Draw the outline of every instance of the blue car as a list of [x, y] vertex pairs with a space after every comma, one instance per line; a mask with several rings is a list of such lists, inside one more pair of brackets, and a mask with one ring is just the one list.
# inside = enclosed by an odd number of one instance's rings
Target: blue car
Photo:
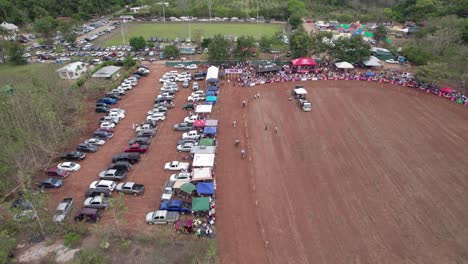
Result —
[[100, 99], [96, 102], [99, 103], [103, 103], [111, 105], [115, 104], [117, 101], [117, 100], [112, 98], [106, 97], [101, 99]]
[[164, 210], [178, 212], [182, 214], [191, 213], [191, 205], [190, 203], [179, 200], [171, 200], [169, 201], [163, 201], [160, 206], [160, 210]]
[[60, 188], [63, 184], [62, 180], [53, 178], [48, 178], [38, 183], [37, 185], [42, 188]]

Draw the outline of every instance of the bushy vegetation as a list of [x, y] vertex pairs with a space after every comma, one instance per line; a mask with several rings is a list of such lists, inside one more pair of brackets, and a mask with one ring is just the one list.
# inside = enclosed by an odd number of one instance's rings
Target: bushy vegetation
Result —
[[19, 25], [23, 25], [48, 16], [54, 17], [63, 16], [73, 17], [78, 20], [89, 19], [94, 14], [107, 14], [122, 7], [129, 2], [133, 2], [134, 1], [118, 0], [102, 0], [98, 1], [90, 0], [82, 0], [78, 1], [72, 0], [0, 0], [0, 21], [8, 21]]

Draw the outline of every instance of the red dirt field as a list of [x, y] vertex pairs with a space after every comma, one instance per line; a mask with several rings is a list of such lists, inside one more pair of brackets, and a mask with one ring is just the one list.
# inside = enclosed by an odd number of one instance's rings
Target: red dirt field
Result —
[[[222, 85], [219, 103], [211, 117], [220, 119], [216, 165], [217, 193], [217, 237], [220, 263], [468, 263], [468, 216], [466, 204], [468, 200], [468, 145], [468, 110], [443, 99], [405, 88], [366, 82], [318, 81], [313, 82], [301, 82], [309, 92], [308, 98], [313, 102], [313, 112], [302, 112], [293, 100], [288, 100], [293, 83], [257, 86], [253, 88], [241, 88], [230, 85]], [[127, 180], [145, 184], [145, 194], [139, 197], [125, 196], [125, 203], [129, 210], [123, 217], [127, 222], [122, 224], [127, 231], [143, 233], [157, 231], [160, 227], [145, 225], [144, 216], [159, 206], [161, 189], [171, 173], [163, 170], [164, 162], [182, 158], [175, 148], [181, 133], [173, 131], [172, 126], [189, 113], [180, 109], [191, 91], [187, 89], [180, 89], [175, 98], [176, 107], [169, 111], [150, 147], [149, 151], [131, 171]], [[112, 156], [123, 151], [124, 146], [136, 135], [130, 124], [142, 122], [151, 108], [160, 86], [158, 82], [160, 76], [170, 68], [152, 63], [150, 77], [142, 78], [136, 88], [128, 93], [116, 106], [127, 110], [126, 118], [118, 125], [114, 138], [81, 163], [82, 168], [65, 180], [63, 188], [51, 191], [53, 209], [63, 197], [73, 196], [76, 200], [75, 211], [83, 204], [84, 194], [91, 182], [98, 179], [98, 173], [110, 164]], [[105, 212], [103, 223], [112, 223], [110, 212]], [[248, 154], [246, 160], [240, 157], [240, 148], [245, 148]], [[241, 141], [241, 147], [235, 148], [232, 142], [238, 137]], [[93, 114], [96, 122], [89, 125], [97, 129], [99, 114]], [[242, 110], [241, 102], [248, 98], [248, 107]], [[253, 93], [261, 92], [261, 98], [253, 101]], [[232, 120], [237, 120], [237, 128], [232, 127]], [[278, 135], [273, 131], [278, 126]]]
[[[369, 82], [315, 81], [315, 82], [271, 84], [247, 88], [232, 87], [222, 89], [220, 101], [220, 129], [217, 162], [217, 196], [218, 240], [221, 263], [468, 263], [468, 216], [466, 204], [468, 200], [468, 143], [468, 110], [444, 99], [405, 88]], [[293, 100], [289, 102], [290, 90], [296, 84], [303, 84], [309, 92], [308, 98], [314, 103], [312, 112], [302, 112]], [[234, 139], [240, 137], [249, 156], [244, 161], [240, 157], [240, 149], [233, 146]], [[250, 98], [245, 112], [241, 107], [241, 101]], [[261, 92], [261, 99], [253, 100], [253, 93]], [[237, 120], [237, 128], [232, 127], [232, 120]], [[278, 135], [273, 131], [278, 126]]]

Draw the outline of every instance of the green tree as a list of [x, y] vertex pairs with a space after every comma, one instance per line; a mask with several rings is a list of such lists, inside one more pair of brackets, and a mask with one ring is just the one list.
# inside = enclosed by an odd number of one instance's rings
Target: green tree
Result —
[[295, 15], [290, 16], [288, 20], [288, 22], [294, 30], [295, 29], [296, 29], [303, 24], [303, 22], [302, 18], [298, 15], [294, 14]]
[[333, 33], [331, 32], [320, 32], [311, 36], [311, 54], [316, 56], [317, 57], [321, 60], [326, 60], [329, 56], [334, 47], [334, 45], [332, 42]]
[[440, 84], [445, 82], [448, 81], [451, 76], [449, 68], [447, 63], [431, 62], [430, 62], [426, 65], [419, 66], [416, 68], [416, 72], [415, 76], [418, 80], [431, 84]]
[[273, 45], [272, 38], [270, 37], [268, 37], [264, 35], [262, 35], [259, 41], [259, 47], [264, 51], [270, 51], [271, 47], [272, 43]]
[[17, 241], [14, 233], [10, 233], [9, 230], [1, 230], [0, 233], [0, 263], [4, 264], [9, 263], [10, 263], [10, 259], [9, 257], [10, 253], [14, 250], [17, 244]]
[[130, 38], [129, 43], [130, 47], [131, 45], [135, 51], [141, 50], [145, 48], [146, 46], [146, 40], [141, 36], [137, 37], [134, 37]]
[[133, 59], [134, 58], [130, 56], [126, 58], [123, 62], [123, 66], [130, 67], [135, 65], [136, 63], [137, 62]]
[[250, 57], [251, 53], [250, 52], [250, 48], [255, 47], [255, 39], [251, 36], [241, 36], [239, 37], [238, 37], [234, 51], [234, 54], [235, 58], [240, 60], [244, 60], [249, 57]]
[[40, 18], [35, 20], [33, 26], [34, 30], [38, 33], [45, 39], [46, 43], [51, 44], [52, 42], [52, 37], [58, 25], [57, 21], [53, 18], [50, 16], [45, 16], [47, 17]]
[[298, 30], [291, 36], [290, 41], [290, 48], [292, 53], [292, 57], [295, 58], [304, 57], [309, 55], [311, 44], [311, 38], [306, 32], [302, 30]]
[[404, 46], [402, 50], [402, 54], [410, 61], [416, 64], [417, 65], [423, 65], [433, 58], [432, 54], [424, 50], [421, 46], [412, 44], [409, 44]]
[[220, 34], [216, 34], [212, 39], [211, 42], [208, 47], [208, 51], [209, 61], [214, 62], [219, 62], [226, 61], [228, 58], [228, 53], [229, 45], [228, 41], [223, 38], [225, 37]]
[[289, 0], [287, 4], [287, 11], [288, 9], [289, 16], [296, 15], [300, 17], [306, 15], [306, 6], [304, 2], [300, 0]]
[[19, 44], [15, 42], [9, 42], [8, 49], [8, 54], [10, 62], [17, 65], [25, 64], [27, 62], [26, 61], [23, 57], [24, 50], [22, 46]]
[[77, 21], [71, 20], [73, 21], [67, 21], [59, 22], [58, 25], [57, 29], [60, 31], [65, 41], [66, 41], [71, 44], [72, 44], [76, 41], [77, 35], [75, 32], [77, 28]]
[[383, 40], [387, 37], [388, 32], [386, 27], [382, 24], [379, 24], [374, 30], [374, 40], [375, 40], [377, 45]]
[[337, 60], [341, 60], [346, 61], [352, 63], [359, 62], [363, 61], [367, 59], [371, 56], [370, 45], [363, 40], [362, 36], [354, 36], [350, 38], [343, 38], [345, 37], [340, 38], [334, 42], [334, 46], [330, 53], [331, 57]]
[[201, 43], [201, 47], [206, 48], [208, 48], [211, 42], [212, 42], [212, 38], [203, 38], [202, 42]]
[[166, 58], [175, 57], [178, 55], [178, 50], [176, 46], [172, 45], [168, 45], [164, 47], [164, 54]]

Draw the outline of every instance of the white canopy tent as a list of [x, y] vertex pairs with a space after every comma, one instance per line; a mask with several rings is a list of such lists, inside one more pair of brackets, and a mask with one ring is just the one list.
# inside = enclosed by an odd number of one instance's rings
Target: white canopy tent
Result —
[[307, 91], [303, 88], [297, 88], [295, 89], [294, 90], [295, 94], [300, 95], [307, 95]]
[[353, 69], [354, 67], [353, 65], [347, 62], [339, 62], [335, 63], [335, 66], [340, 69]]
[[217, 127], [218, 125], [218, 120], [209, 119], [205, 121], [205, 126], [208, 127]]
[[216, 146], [194, 146], [191, 151], [191, 154], [214, 154], [216, 150]]
[[195, 154], [193, 159], [192, 166], [193, 167], [213, 167], [214, 165], [215, 154]]
[[368, 60], [363, 62], [365, 66], [370, 67], [381, 67], [382, 65], [380, 60], [374, 56], [371, 56]]
[[197, 181], [212, 180], [213, 180], [212, 169], [211, 167], [206, 167], [204, 168], [194, 168], [192, 173], [192, 177], [191, 181], [193, 182]]
[[219, 68], [214, 66], [212, 66], [208, 68], [206, 77], [206, 81], [217, 81], [218, 79]]
[[197, 105], [195, 109], [195, 113], [202, 113], [200, 114], [207, 113], [211, 113], [212, 111], [212, 107], [214, 106], [210, 105]]

